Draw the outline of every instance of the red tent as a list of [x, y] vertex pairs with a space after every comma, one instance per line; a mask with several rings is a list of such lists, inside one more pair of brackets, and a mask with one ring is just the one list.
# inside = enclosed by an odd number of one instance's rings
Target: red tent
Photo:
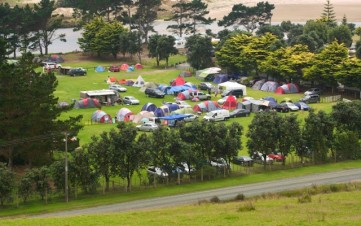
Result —
[[230, 95], [231, 96], [228, 96], [222, 107], [224, 109], [232, 110], [237, 108], [237, 100], [234, 96]]
[[109, 77], [108, 80], [109, 82], [116, 83], [117, 81], [118, 80], [114, 77]]
[[185, 80], [182, 78], [184, 77], [178, 76], [172, 83], [171, 85], [174, 86], [181, 86], [185, 84]]
[[143, 66], [141, 64], [137, 63], [135, 66], [135, 69], [143, 69]]
[[120, 66], [120, 70], [126, 71], [129, 67], [129, 65], [127, 64], [123, 64]]
[[126, 79], [122, 79], [117, 82], [120, 84], [126, 84]]

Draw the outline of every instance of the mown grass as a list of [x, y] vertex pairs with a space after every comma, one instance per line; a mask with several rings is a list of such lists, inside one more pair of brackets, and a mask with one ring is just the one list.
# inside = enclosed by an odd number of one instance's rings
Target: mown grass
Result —
[[9, 207], [0, 209], [0, 217], [11, 216], [31, 215], [36, 214], [53, 212], [71, 209], [76, 209], [95, 206], [144, 199], [158, 197], [173, 195], [219, 188], [273, 180], [313, 174], [318, 173], [334, 171], [344, 169], [359, 168], [361, 161], [350, 161], [348, 162], [344, 162], [332, 164], [318, 165], [314, 166], [273, 171], [267, 171], [262, 173], [246, 175], [201, 182], [195, 182], [179, 185], [160, 185], [156, 188], [149, 188], [145, 190], [131, 192], [127, 193], [121, 192], [110, 193], [94, 195], [80, 195], [77, 200], [72, 200], [68, 203], [64, 203], [62, 198], [54, 198], [46, 205], [40, 201], [29, 202], [26, 204], [21, 203], [18, 209], [14, 205]]
[[[340, 190], [340, 192], [315, 194], [308, 202], [299, 202], [299, 196], [283, 197], [285, 196], [275, 194], [256, 198], [247, 199], [243, 201], [223, 202], [210, 203], [208, 202], [201, 202], [198, 204], [178, 206], [169, 208], [121, 213], [55, 218], [33, 219], [19, 219], [1, 220], [0, 225], [73, 225], [177, 225], [272, 225], [358, 225], [361, 220], [361, 193], [358, 188], [353, 190]], [[307, 192], [307, 188], [302, 191]]]

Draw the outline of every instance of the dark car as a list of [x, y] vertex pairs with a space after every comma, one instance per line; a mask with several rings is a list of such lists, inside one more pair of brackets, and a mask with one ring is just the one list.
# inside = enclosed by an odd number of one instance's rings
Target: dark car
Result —
[[213, 85], [211, 83], [207, 82], [201, 82], [198, 86], [199, 89], [202, 90], [208, 90], [213, 88]]
[[85, 69], [81, 68], [73, 68], [68, 71], [68, 75], [72, 76], [76, 76], [79, 75], [83, 76], [87, 74], [87, 71]]
[[150, 97], [163, 98], [164, 98], [165, 94], [161, 91], [157, 89], [151, 88], [146, 88], [145, 92], [146, 96]]
[[316, 103], [320, 102], [320, 96], [317, 94], [309, 94], [311, 95], [307, 95], [301, 99], [300, 100], [300, 101], [308, 104], [309, 103]]
[[316, 94], [320, 95], [321, 93], [321, 89], [319, 88], [311, 88], [305, 92], [304, 95], [311, 95]]
[[120, 67], [118, 66], [112, 65], [114, 66], [110, 66], [109, 69], [110, 72], [120, 72]]
[[247, 156], [236, 156], [238, 157], [234, 157], [232, 162], [235, 164], [245, 166], [253, 166], [254, 161], [253, 160], [251, 157]]
[[227, 96], [228, 96], [232, 95], [237, 97], [238, 98], [243, 96], [243, 90], [241, 89], [235, 89], [233, 90], [228, 90], [224, 91], [221, 95], [222, 97]]
[[290, 109], [286, 103], [280, 103], [282, 104], [277, 104], [275, 108], [275, 109], [277, 112], [281, 112], [285, 113], [290, 111]]
[[230, 112], [230, 118], [241, 117], [246, 117], [250, 115], [250, 111], [246, 109], [235, 109], [234, 111]]

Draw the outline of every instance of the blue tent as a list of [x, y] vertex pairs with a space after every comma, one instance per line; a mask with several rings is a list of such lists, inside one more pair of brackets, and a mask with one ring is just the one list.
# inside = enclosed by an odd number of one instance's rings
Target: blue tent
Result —
[[228, 80], [228, 75], [224, 74], [220, 74], [216, 75], [213, 81], [214, 83], [218, 84], [228, 81], [229, 79]]
[[129, 66], [127, 70], [127, 72], [131, 72], [135, 70], [134, 66]]
[[105, 68], [102, 66], [97, 66], [95, 69], [96, 72], [105, 72]]
[[177, 110], [180, 108], [179, 105], [175, 104], [164, 104], [169, 108], [170, 112]]
[[154, 111], [154, 115], [157, 117], [163, 117], [167, 115], [169, 115], [170, 111], [171, 110], [167, 107], [169, 106], [164, 105], [158, 108]]
[[191, 88], [188, 86], [184, 86], [184, 85], [182, 86], [168, 86], [164, 88], [162, 89], [164, 89], [163, 92], [168, 95], [174, 95], [175, 93], [177, 94], [186, 90], [188, 90]]
[[141, 111], [155, 112], [155, 111], [157, 108], [155, 104], [151, 103], [147, 103], [142, 107]]
[[183, 120], [185, 118], [193, 116], [190, 114], [173, 114], [175, 115], [171, 115], [163, 117], [159, 117], [159, 119], [168, 120]]

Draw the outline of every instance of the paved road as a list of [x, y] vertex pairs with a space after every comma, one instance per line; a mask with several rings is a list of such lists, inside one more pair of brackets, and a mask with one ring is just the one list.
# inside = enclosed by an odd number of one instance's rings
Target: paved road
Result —
[[116, 212], [120, 212], [145, 209], [160, 208], [185, 204], [190, 204], [195, 203], [201, 200], [208, 200], [215, 196], [221, 199], [230, 199], [241, 193], [248, 197], [270, 192], [276, 192], [295, 189], [313, 185], [332, 184], [361, 180], [361, 168], [359, 169], [355, 169], [345, 170], [328, 173], [324, 173], [305, 176], [279, 180], [231, 187], [224, 188], [178, 195], [156, 198], [109, 205], [95, 207], [83, 209], [66, 211], [52, 213], [35, 216], [36, 218], [53, 217], [60, 217], [80, 215], [96, 214]]

